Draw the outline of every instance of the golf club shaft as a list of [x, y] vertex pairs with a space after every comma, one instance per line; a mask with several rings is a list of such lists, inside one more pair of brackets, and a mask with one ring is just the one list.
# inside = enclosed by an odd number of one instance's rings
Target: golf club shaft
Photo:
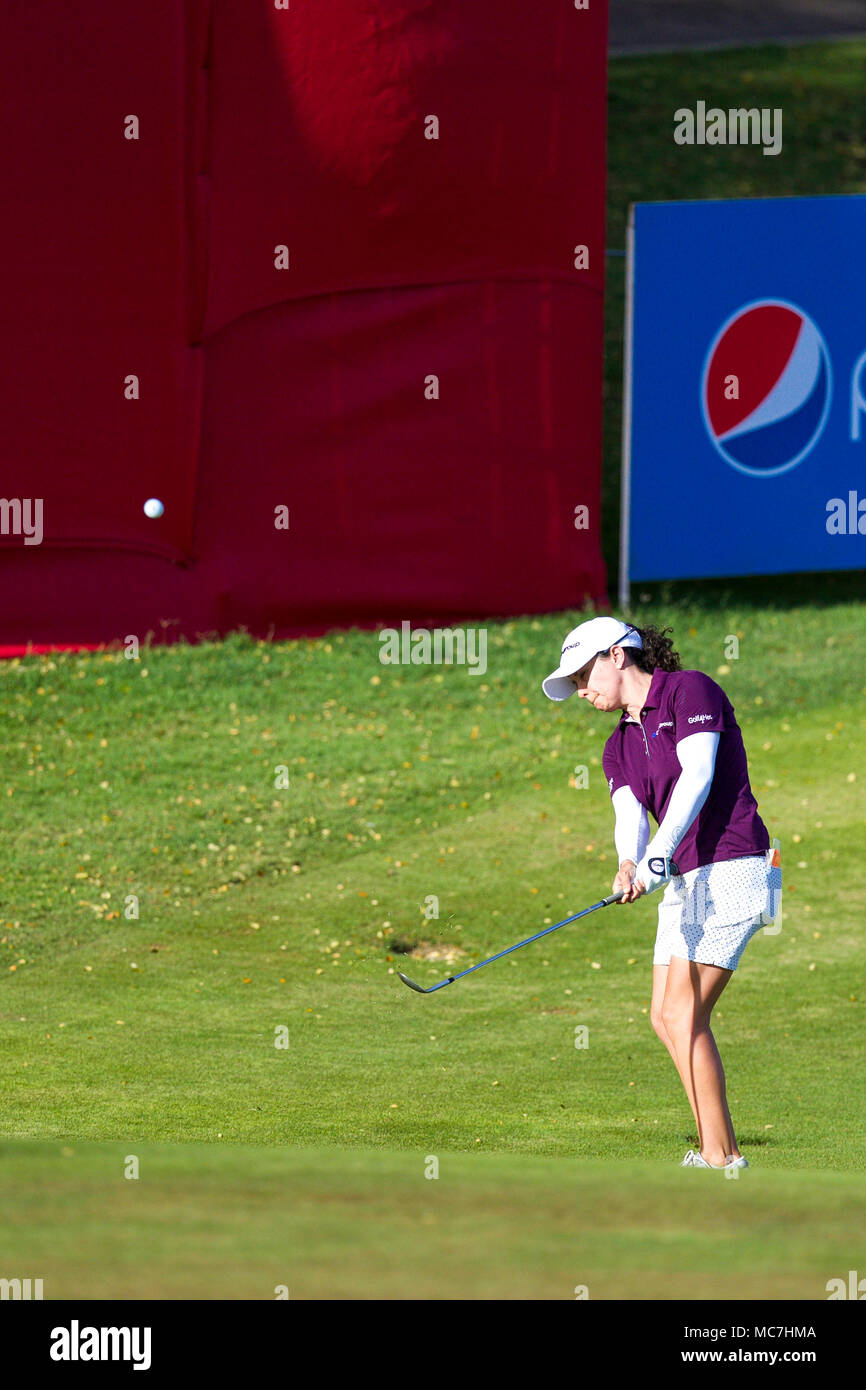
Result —
[[433, 992], [493, 962], [590, 913], [619, 901], [624, 896], [622, 891], [605, 898], [576, 914], [567, 918], [504, 950], [433, 986], [425, 992]]

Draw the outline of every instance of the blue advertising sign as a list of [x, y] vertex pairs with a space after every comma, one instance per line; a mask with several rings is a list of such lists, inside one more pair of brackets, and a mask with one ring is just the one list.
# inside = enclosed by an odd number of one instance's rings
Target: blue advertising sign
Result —
[[630, 220], [623, 467], [621, 602], [626, 602], [629, 581], [846, 569], [866, 566], [866, 196], [636, 204]]

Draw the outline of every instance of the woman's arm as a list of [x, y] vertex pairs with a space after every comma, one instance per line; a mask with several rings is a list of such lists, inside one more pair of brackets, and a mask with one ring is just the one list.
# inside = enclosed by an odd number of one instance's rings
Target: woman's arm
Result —
[[667, 811], [636, 870], [635, 881], [643, 884], [645, 891], [649, 891], [665, 882], [665, 876], [656, 874], [649, 868], [649, 860], [657, 858], [669, 859], [693, 823], [708, 797], [713, 778], [720, 733], [704, 731], [687, 736], [677, 744], [677, 753], [682, 771], [673, 790]]
[[616, 817], [614, 835], [619, 865], [628, 860], [636, 865], [641, 859], [649, 839], [650, 829], [647, 810], [627, 785], [613, 792], [612, 801]]
[[640, 894], [633, 886], [636, 867], [644, 852], [650, 833], [650, 828], [647, 810], [628, 786], [621, 786], [613, 793], [612, 798], [616, 818], [614, 835], [619, 868], [612, 885], [612, 893], [620, 892], [624, 894], [620, 905], [634, 900]]

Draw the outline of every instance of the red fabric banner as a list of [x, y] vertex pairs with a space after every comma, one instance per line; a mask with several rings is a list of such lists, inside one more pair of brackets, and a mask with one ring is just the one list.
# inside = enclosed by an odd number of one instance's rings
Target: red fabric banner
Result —
[[[325, 6], [194, 0], [147, 8], [120, 0], [77, 8], [52, 0], [5, 11], [3, 262], [11, 273], [0, 343], [6, 431], [0, 563], [5, 595], [3, 644], [91, 644], [149, 632], [191, 636], [240, 626], [281, 637], [355, 623], [440, 621], [543, 611], [606, 598], [600, 547], [600, 498], [606, 4], [579, 11], [572, 0], [535, 7], [512, 0], [330, 0]], [[22, 536], [13, 499], [41, 501], [41, 536]], [[145, 516], [146, 499], [162, 501], [162, 516]], [[575, 526], [577, 507], [588, 508], [588, 528]]]

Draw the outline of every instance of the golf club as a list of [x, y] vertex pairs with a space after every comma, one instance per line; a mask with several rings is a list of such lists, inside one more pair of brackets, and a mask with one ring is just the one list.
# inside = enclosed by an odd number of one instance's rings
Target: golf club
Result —
[[623, 895], [622, 891], [601, 900], [590, 907], [561, 921], [489, 958], [474, 965], [454, 976], [441, 981], [426, 989], [414, 982], [401, 972], [398, 972], [399, 979], [411, 989], [423, 994], [434, 992], [512, 952], [590, 913], [619, 901]]

